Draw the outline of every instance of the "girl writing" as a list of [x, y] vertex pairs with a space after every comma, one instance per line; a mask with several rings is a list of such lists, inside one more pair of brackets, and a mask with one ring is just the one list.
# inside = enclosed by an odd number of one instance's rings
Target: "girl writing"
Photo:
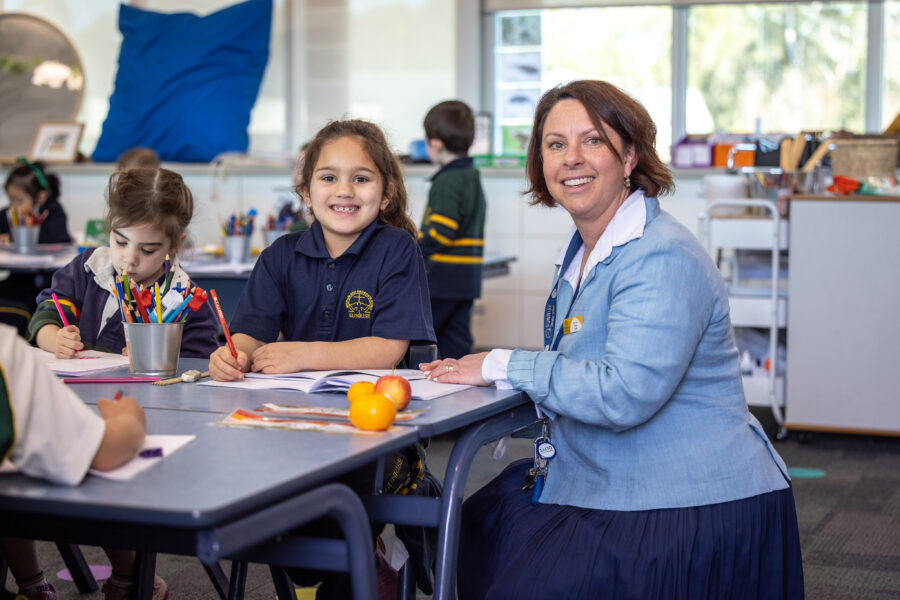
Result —
[[[231, 326], [237, 357], [222, 346], [210, 356], [210, 374], [215, 379], [225, 381], [240, 379], [246, 369], [266, 373], [294, 372], [302, 369], [389, 368], [399, 363], [411, 341], [434, 342], [424, 262], [415, 242], [415, 226], [406, 214], [406, 193], [401, 171], [380, 128], [363, 120], [334, 121], [322, 129], [308, 147], [297, 191], [316, 219], [309, 230], [282, 236], [261, 254], [237, 307]], [[281, 331], [286, 341], [276, 342]]]
[[[168, 274], [165, 268], [167, 254], [171, 258], [174, 269], [171, 287], [190, 288], [190, 280], [178, 263], [177, 253], [186, 237], [185, 231], [193, 215], [193, 198], [181, 176], [164, 168], [118, 171], [111, 176], [107, 191], [107, 224], [109, 231], [109, 246], [86, 250], [53, 275], [51, 286], [38, 294], [38, 307], [29, 325], [29, 336], [37, 345], [61, 358], [72, 358], [82, 348], [93, 348], [118, 353], [126, 346], [119, 301], [112, 291], [116, 277], [124, 274], [135, 287], [153, 288], [155, 283], [164, 284]], [[217, 347], [214, 338], [217, 331], [216, 319], [211, 308], [205, 304], [201, 308], [188, 314], [182, 338], [181, 355], [188, 357], [205, 357]], [[57, 295], [69, 325], [64, 327], [52, 297], [53, 292]]]

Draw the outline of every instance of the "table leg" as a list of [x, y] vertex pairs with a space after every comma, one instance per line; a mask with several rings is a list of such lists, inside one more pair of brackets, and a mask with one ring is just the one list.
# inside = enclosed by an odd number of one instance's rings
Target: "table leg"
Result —
[[81, 594], [97, 591], [99, 587], [78, 545], [65, 543], [57, 541], [56, 545], [58, 550], [72, 577], [78, 591]]
[[208, 564], [201, 563], [218, 595], [221, 600], [227, 600], [228, 589], [229, 583], [224, 571], [219, 563], [217, 562], [207, 565]]
[[133, 588], [135, 592], [132, 600], [152, 600], [153, 588], [155, 576], [156, 552], [137, 551], [135, 561], [134, 578]]
[[231, 568], [231, 576], [229, 581], [228, 600], [243, 600], [246, 581], [248, 563], [243, 561], [233, 560]]
[[462, 434], [454, 445], [445, 475], [441, 503], [441, 512], [438, 533], [438, 543], [435, 572], [434, 600], [450, 600], [454, 597], [461, 514], [461, 507], [468, 472], [475, 455], [482, 446], [492, 441], [530, 424], [537, 420], [533, 405], [528, 403], [470, 426]]

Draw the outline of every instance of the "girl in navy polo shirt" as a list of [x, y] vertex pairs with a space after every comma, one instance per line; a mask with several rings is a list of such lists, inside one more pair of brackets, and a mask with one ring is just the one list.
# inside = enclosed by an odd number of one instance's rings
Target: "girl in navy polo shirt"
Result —
[[[435, 342], [424, 262], [416, 241], [416, 227], [406, 214], [407, 197], [400, 167], [379, 127], [361, 120], [331, 122], [319, 132], [307, 150], [297, 192], [315, 218], [309, 230], [281, 236], [260, 255], [239, 302], [230, 327], [238, 358], [234, 358], [227, 347], [219, 347], [210, 358], [210, 374], [217, 380], [239, 380], [246, 369], [266, 373], [283, 373], [309, 369], [391, 368], [401, 360], [410, 342]], [[411, 447], [385, 458], [383, 473], [383, 491], [394, 494], [425, 478], [424, 454], [417, 447]], [[303, 586], [321, 582], [316, 595], [319, 600], [352, 597], [349, 577], [344, 573], [288, 570], [292, 578]], [[376, 472], [374, 463], [343, 476], [339, 480], [363, 494], [372, 490]], [[321, 520], [302, 529], [308, 535], [338, 537], [341, 533], [332, 520]], [[427, 564], [415, 545], [408, 545], [416, 564]]]
[[[416, 227], [406, 213], [407, 198], [401, 170], [380, 128], [363, 120], [334, 121], [319, 131], [307, 150], [300, 183], [295, 189], [316, 218], [309, 230], [282, 236], [261, 254], [240, 299], [230, 326], [238, 356], [234, 358], [227, 347], [219, 347], [210, 358], [211, 377], [224, 381], [241, 379], [245, 370], [267, 373], [285, 373], [308, 369], [392, 368], [400, 361], [411, 341], [434, 342], [424, 261], [415, 241]], [[282, 332], [284, 341], [276, 341]]]

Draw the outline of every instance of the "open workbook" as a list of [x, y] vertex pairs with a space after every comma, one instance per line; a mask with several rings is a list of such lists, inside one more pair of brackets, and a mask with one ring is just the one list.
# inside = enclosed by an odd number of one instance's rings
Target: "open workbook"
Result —
[[380, 377], [387, 375], [398, 375], [407, 379], [411, 385], [412, 399], [429, 400], [471, 387], [467, 385], [440, 383], [428, 380], [418, 369], [373, 369], [365, 370], [301, 371], [296, 373], [276, 374], [246, 373], [244, 381], [232, 382], [204, 381], [198, 385], [260, 389], [283, 389], [304, 391], [309, 393], [320, 392], [346, 392], [352, 384], [358, 381], [375, 381]]

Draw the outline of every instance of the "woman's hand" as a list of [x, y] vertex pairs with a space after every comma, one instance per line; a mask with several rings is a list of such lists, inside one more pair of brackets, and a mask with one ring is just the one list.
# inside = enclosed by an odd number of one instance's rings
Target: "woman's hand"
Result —
[[60, 328], [56, 334], [55, 354], [56, 358], [65, 359], [74, 358], [78, 351], [82, 350], [84, 346], [81, 341], [79, 328], [75, 325], [69, 325], [68, 327]]
[[261, 372], [266, 374], [287, 373], [297, 372], [303, 368], [303, 350], [304, 342], [276, 342], [261, 346], [254, 351], [251, 356], [251, 369], [255, 372]]
[[418, 366], [422, 372], [431, 380], [443, 383], [454, 383], [483, 386], [490, 385], [482, 376], [482, 366], [488, 352], [467, 355], [459, 359], [445, 359], [428, 363], [422, 363]]
[[209, 368], [211, 378], [217, 381], [234, 381], [243, 379], [245, 367], [248, 363], [248, 358], [246, 353], [241, 350], [237, 350], [237, 359], [232, 355], [228, 346], [221, 346], [210, 355]]

